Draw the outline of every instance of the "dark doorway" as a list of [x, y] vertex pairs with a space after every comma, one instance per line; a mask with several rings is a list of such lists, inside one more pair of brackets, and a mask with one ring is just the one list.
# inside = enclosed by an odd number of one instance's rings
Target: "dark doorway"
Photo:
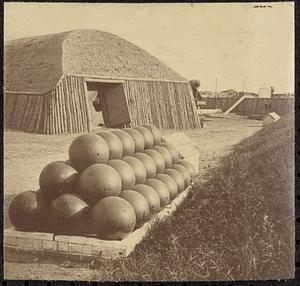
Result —
[[91, 122], [93, 127], [97, 127], [102, 126], [110, 128], [121, 128], [128, 125], [130, 123], [130, 119], [125, 95], [124, 87], [122, 83], [100, 82], [90, 81], [86, 80], [87, 88], [87, 96], [89, 104], [91, 118]]

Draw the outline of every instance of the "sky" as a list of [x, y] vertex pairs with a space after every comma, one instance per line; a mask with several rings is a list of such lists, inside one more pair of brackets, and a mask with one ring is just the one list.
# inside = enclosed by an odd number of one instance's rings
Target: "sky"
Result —
[[[240, 91], [245, 90], [255, 92], [262, 87], [275, 87], [275, 93], [286, 92], [294, 92], [294, 2], [246, 3], [197, 3], [192, 4], [184, 3], [153, 4], [75, 3], [4, 3], [4, 40], [54, 33], [78, 29], [95, 29], [113, 33], [143, 48], [164, 62], [187, 79], [199, 79], [201, 83], [201, 90], [219, 91], [233, 89]], [[255, 8], [256, 5], [267, 6]]]

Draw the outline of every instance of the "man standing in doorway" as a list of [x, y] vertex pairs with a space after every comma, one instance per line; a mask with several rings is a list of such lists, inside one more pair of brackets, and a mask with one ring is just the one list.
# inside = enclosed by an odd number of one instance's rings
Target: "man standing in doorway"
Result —
[[189, 82], [191, 86], [196, 106], [197, 106], [197, 101], [201, 101], [202, 99], [202, 98], [201, 94], [199, 90], [200, 86], [200, 81], [198, 80], [190, 80]]

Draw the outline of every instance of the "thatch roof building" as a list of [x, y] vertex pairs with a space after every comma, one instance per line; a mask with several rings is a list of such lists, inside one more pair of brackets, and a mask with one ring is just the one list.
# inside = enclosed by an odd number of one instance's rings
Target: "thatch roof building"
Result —
[[199, 121], [188, 81], [149, 53], [133, 44], [113, 34], [92, 30], [77, 30], [57, 34], [34, 37], [10, 41], [5, 46], [4, 74], [5, 114], [5, 124], [6, 128], [46, 134], [82, 132], [89, 131], [100, 124], [110, 127], [120, 127], [124, 126], [150, 123], [164, 129], [176, 129], [199, 128]]

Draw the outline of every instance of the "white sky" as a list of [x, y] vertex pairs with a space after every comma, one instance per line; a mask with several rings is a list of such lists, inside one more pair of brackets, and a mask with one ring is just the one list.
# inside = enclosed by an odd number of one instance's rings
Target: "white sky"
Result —
[[6, 40], [78, 29], [98, 29], [116, 34], [134, 43], [150, 52], [188, 79], [200, 79], [202, 90], [216, 90], [216, 77], [218, 82], [217, 87], [218, 91], [232, 88], [241, 91], [244, 80], [247, 90], [257, 92], [259, 87], [275, 86], [275, 92], [294, 92], [294, 2], [279, 3], [261, 3], [257, 5], [271, 6], [273, 8], [254, 8], [255, 3], [247, 3], [221, 4], [217, 3], [181, 4], [117, 4], [109, 3], [105, 4], [83, 3], [4, 3], [4, 39]]

